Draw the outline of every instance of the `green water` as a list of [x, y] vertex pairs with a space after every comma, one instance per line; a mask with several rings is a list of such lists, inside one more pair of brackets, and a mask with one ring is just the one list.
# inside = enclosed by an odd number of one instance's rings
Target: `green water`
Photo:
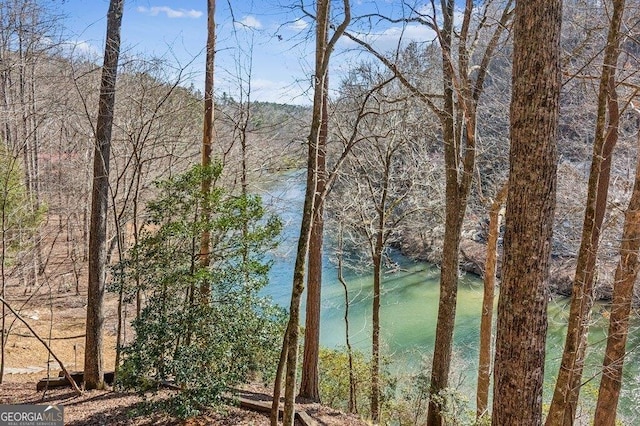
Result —
[[[423, 262], [415, 262], [393, 251], [389, 256], [395, 264], [393, 270], [384, 273], [381, 300], [381, 338], [384, 355], [391, 360], [393, 370], [397, 376], [418, 371], [423, 359], [429, 359], [434, 345], [439, 292], [439, 269]], [[294, 174], [286, 181], [272, 187], [265, 194], [265, 201], [272, 205], [285, 221], [282, 244], [273, 257], [274, 261], [270, 284], [265, 290], [279, 305], [288, 306], [291, 289], [293, 264], [299, 229], [299, 220], [303, 195], [303, 177]], [[454, 339], [453, 381], [460, 385], [460, 390], [468, 395], [474, 395], [476, 385], [480, 316], [482, 300], [482, 281], [472, 274], [461, 274], [459, 284]], [[321, 345], [331, 348], [345, 347], [345, 298], [344, 289], [337, 279], [337, 272], [330, 256], [332, 247], [328, 242], [325, 252], [321, 316]], [[371, 349], [372, 274], [346, 273], [349, 292], [349, 315], [350, 339], [353, 347], [369, 354]], [[561, 298], [549, 301], [546, 367], [545, 372], [545, 404], [550, 401], [563, 349], [568, 313], [568, 299]], [[594, 311], [589, 339], [591, 344], [588, 351], [584, 376], [583, 404], [587, 410], [594, 407], [608, 324], [606, 319], [607, 307], [599, 304]], [[620, 411], [627, 420], [640, 419], [640, 342], [639, 321], [634, 320], [628, 348]]]

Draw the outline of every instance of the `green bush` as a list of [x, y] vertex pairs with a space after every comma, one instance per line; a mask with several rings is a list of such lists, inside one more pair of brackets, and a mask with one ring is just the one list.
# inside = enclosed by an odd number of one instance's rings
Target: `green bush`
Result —
[[[319, 384], [322, 403], [338, 410], [348, 412], [350, 395], [349, 360], [347, 351], [321, 348], [319, 356]], [[370, 417], [370, 404], [371, 362], [361, 351], [353, 351], [352, 356], [353, 374], [356, 387], [355, 399], [357, 412], [364, 418]], [[396, 382], [388, 371], [388, 361], [384, 359], [380, 378], [381, 388], [381, 409], [382, 415], [389, 410], [389, 405], [394, 401]]]
[[[425, 357], [417, 372], [398, 377], [389, 371], [389, 360], [384, 358], [381, 378], [381, 401], [380, 424], [407, 425], [425, 424], [430, 396], [430, 359]], [[320, 392], [322, 403], [336, 409], [347, 412], [349, 399], [349, 363], [347, 350], [332, 350], [321, 348], [319, 365], [320, 375]], [[448, 388], [435, 398], [442, 408], [444, 424], [448, 426], [480, 426], [490, 424], [490, 418], [487, 416], [478, 422], [466, 396], [459, 390]], [[368, 358], [361, 351], [353, 351], [353, 371], [356, 384], [357, 413], [364, 418], [370, 418], [370, 390], [371, 364]]]
[[[390, 407], [389, 417], [393, 424], [407, 425], [426, 424], [429, 401], [433, 399], [440, 407], [444, 426], [480, 426], [490, 424], [490, 416], [484, 416], [479, 422], [476, 418], [476, 413], [467, 396], [462, 390], [463, 378], [461, 377], [457, 387], [446, 388], [437, 395], [430, 395], [431, 361], [431, 356], [423, 356], [418, 370], [398, 379], [397, 394]], [[456, 371], [464, 371], [468, 368], [454, 355], [454, 368], [452, 376], [456, 375]]]
[[[181, 389], [170, 406], [174, 413], [184, 417], [194, 415], [203, 407], [219, 404], [228, 387], [247, 381], [254, 372], [267, 373], [276, 364], [284, 322], [284, 313], [267, 300], [258, 296], [258, 291], [266, 284], [270, 263], [264, 260], [266, 252], [275, 246], [282, 223], [275, 217], [266, 215], [259, 197], [246, 195], [231, 195], [217, 184], [222, 168], [218, 165], [208, 169], [197, 167], [180, 176], [158, 183], [158, 198], [148, 205], [148, 219], [138, 245], [130, 250], [126, 259], [114, 268], [114, 291], [122, 291], [131, 299], [139, 288], [145, 295], [146, 303], [139, 317], [133, 323], [136, 334], [135, 340], [123, 350], [123, 363], [119, 371], [119, 384], [125, 388], [145, 391], [156, 388], [165, 381], [175, 383]], [[199, 253], [200, 234], [205, 230], [211, 234], [210, 265], [201, 265]], [[206, 199], [199, 188], [203, 178], [210, 178], [213, 183], [210, 195]], [[211, 206], [209, 218], [202, 214], [203, 205]], [[209, 300], [202, 300], [202, 287], [208, 290]]]

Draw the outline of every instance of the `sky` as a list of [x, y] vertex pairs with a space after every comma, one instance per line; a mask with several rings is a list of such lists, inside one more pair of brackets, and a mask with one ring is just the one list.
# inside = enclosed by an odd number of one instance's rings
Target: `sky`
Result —
[[[298, 9], [289, 6], [300, 1], [272, 0], [217, 0], [216, 11], [217, 52], [216, 56], [215, 89], [218, 94], [225, 92], [236, 98], [240, 97], [240, 86], [245, 94], [250, 80], [250, 100], [300, 104], [311, 104], [310, 77], [313, 72], [313, 22]], [[179, 70], [183, 70], [184, 86], [192, 84], [198, 89], [202, 90], [204, 78], [204, 52], [207, 34], [206, 0], [126, 0], [121, 32], [123, 57], [136, 58], [163, 58], [173, 71], [170, 77], [176, 78]], [[78, 53], [90, 55], [97, 62], [101, 62], [106, 28], [106, 17], [109, 0], [57, 0], [54, 9], [63, 16], [65, 42]], [[400, 25], [383, 24], [378, 26], [376, 34], [367, 34], [367, 40], [383, 51], [394, 48], [401, 33], [407, 38], [422, 41], [434, 39], [433, 33], [424, 26], [410, 25], [403, 30]], [[335, 84], [354, 61], [370, 58], [356, 51], [353, 42], [341, 40], [332, 59], [332, 83]], [[356, 15], [374, 12], [387, 13], [399, 13], [399, 2], [390, 0], [371, 1], [355, 0], [352, 6]]]

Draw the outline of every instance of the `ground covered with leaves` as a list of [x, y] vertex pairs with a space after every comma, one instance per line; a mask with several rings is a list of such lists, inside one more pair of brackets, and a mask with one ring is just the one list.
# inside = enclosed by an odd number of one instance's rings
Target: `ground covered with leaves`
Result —
[[[106, 390], [100, 391], [86, 391], [79, 397], [69, 388], [52, 389], [45, 392], [36, 392], [36, 382], [6, 382], [0, 385], [0, 404], [41, 404], [64, 405], [65, 425], [253, 425], [258, 426], [269, 425], [268, 415], [227, 405], [215, 411], [211, 410], [193, 418], [181, 420], [171, 416], [158, 408], [172, 396], [173, 390], [162, 390], [154, 394], [147, 394], [145, 398], [135, 393]], [[321, 425], [330, 425], [363, 426], [367, 424], [358, 417], [342, 413], [317, 404], [304, 404], [299, 407], [304, 410]], [[266, 389], [251, 385], [254, 390], [254, 398], [258, 400], [266, 400], [270, 399]]]

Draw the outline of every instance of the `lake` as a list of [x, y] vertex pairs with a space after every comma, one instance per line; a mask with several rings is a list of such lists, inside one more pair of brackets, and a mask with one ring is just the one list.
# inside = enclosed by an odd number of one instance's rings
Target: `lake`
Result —
[[[385, 271], [382, 287], [381, 304], [381, 338], [384, 356], [390, 357], [395, 375], [417, 371], [423, 358], [429, 359], [433, 348], [439, 296], [439, 269], [433, 265], [408, 259], [397, 252], [390, 252], [390, 258], [396, 263], [391, 271]], [[293, 271], [304, 193], [304, 174], [294, 172], [262, 186], [261, 191], [265, 204], [282, 218], [284, 222], [281, 245], [273, 254], [274, 263], [270, 275], [270, 284], [262, 291], [281, 306], [289, 307]], [[454, 362], [452, 370], [463, 391], [469, 395], [475, 395], [477, 372], [482, 286], [482, 279], [470, 274], [462, 274], [459, 283], [454, 339]], [[328, 348], [345, 348], [344, 316], [345, 300], [344, 290], [337, 278], [337, 269], [331, 257], [332, 248], [330, 238], [325, 238], [321, 318], [321, 345]], [[373, 281], [371, 273], [345, 273], [349, 288], [349, 313], [351, 345], [366, 354], [371, 352], [371, 306]], [[548, 319], [547, 352], [545, 374], [545, 403], [549, 405], [563, 349], [569, 310], [569, 298], [557, 298], [549, 302]], [[586, 407], [594, 408], [606, 336], [608, 307], [599, 303], [594, 310], [589, 338], [590, 343], [583, 380], [586, 384], [581, 396]], [[620, 411], [627, 419], [640, 418], [640, 342], [639, 321], [635, 317], [629, 341]], [[469, 398], [474, 404], [475, 396]]]

